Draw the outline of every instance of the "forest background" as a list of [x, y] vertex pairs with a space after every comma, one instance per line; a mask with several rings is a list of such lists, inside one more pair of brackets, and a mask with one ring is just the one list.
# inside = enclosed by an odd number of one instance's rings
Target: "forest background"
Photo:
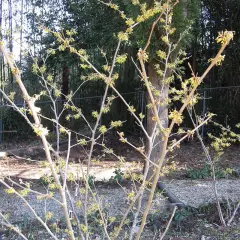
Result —
[[[76, 33], [76, 46], [86, 49], [92, 61], [100, 66], [104, 65], [103, 53], [107, 53], [111, 57], [115, 44], [112, 40], [112, 36], [116, 35], [124, 27], [120, 16], [100, 2], [95, 0], [89, 1], [59, 1], [1, 0], [0, 7], [0, 14], [1, 36], [7, 43], [8, 48], [15, 56], [22, 71], [22, 77], [30, 94], [37, 93], [41, 87], [32, 70], [33, 58], [46, 58], [46, 50], [59, 48], [54, 37], [43, 32], [41, 25], [54, 31], [75, 29]], [[192, 26], [185, 44], [188, 59], [180, 66], [186, 77], [191, 77], [191, 72], [188, 67], [188, 61], [199, 74], [206, 68], [208, 61], [217, 50], [216, 37], [218, 32], [226, 29], [235, 31], [234, 41], [226, 50], [226, 61], [221, 68], [214, 68], [209, 74], [199, 89], [200, 99], [196, 107], [199, 115], [204, 115], [207, 111], [214, 112], [218, 117], [218, 121], [225, 126], [234, 127], [239, 118], [239, 99], [240, 95], [239, 62], [239, 8], [240, 4], [238, 0], [224, 1], [180, 1], [180, 5], [184, 6], [184, 12], [180, 6], [175, 20], [179, 32], [183, 31], [184, 27], [192, 21]], [[74, 96], [75, 102], [88, 115], [88, 109], [95, 109], [99, 107], [104, 89], [104, 84], [100, 81], [88, 81], [83, 84], [86, 71], [71, 53], [62, 51], [48, 57], [46, 66], [53, 69], [53, 82], [55, 82], [62, 94], [59, 98], [59, 109], [65, 97], [75, 91], [79, 85], [83, 85]], [[118, 68], [119, 77], [115, 84], [120, 93], [125, 93], [126, 100], [136, 107], [141, 112], [146, 113], [147, 99], [144, 86], [138, 79], [138, 74], [132, 59], [136, 60], [138, 48], [141, 44], [139, 35], [147, 35], [149, 31], [146, 26], [142, 26], [135, 37], [123, 47], [122, 51], [126, 52], [128, 56], [127, 61]], [[28, 137], [32, 131], [16, 112], [3, 106], [5, 99], [1, 98], [1, 124], [4, 131], [16, 130], [18, 137]], [[128, 120], [125, 125], [125, 129], [131, 133], [138, 131], [134, 125], [134, 121], [130, 113], [121, 101], [115, 99], [110, 112], [103, 117], [102, 121], [117, 120]], [[9, 93], [15, 92], [15, 102], [21, 106], [25, 103], [18, 93], [17, 87], [9, 68], [1, 55], [0, 62], [0, 75], [1, 87]], [[43, 103], [48, 100], [43, 97], [39, 102], [39, 106], [43, 107], [42, 111], [50, 117], [49, 105]], [[133, 11], [127, 1], [119, 1], [120, 7], [123, 11]], [[14, 133], [3, 134], [5, 138], [17, 137]], [[83, 128], [79, 120], [74, 128]], [[190, 127], [191, 122], [186, 120], [185, 125]], [[186, 23], [181, 20], [186, 15]], [[55, 130], [50, 125], [50, 130]]]

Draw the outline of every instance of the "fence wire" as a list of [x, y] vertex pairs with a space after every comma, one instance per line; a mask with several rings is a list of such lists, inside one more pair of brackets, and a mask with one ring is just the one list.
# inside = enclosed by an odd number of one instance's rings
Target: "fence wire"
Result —
[[[209, 112], [215, 113], [217, 121], [226, 126], [234, 127], [239, 121], [240, 117], [240, 85], [238, 86], [218, 87], [214, 87], [198, 89], [198, 92], [200, 96], [199, 100], [195, 107], [197, 114], [201, 116], [205, 116]], [[14, 138], [18, 135], [20, 136], [24, 135], [28, 136], [32, 131], [30, 128], [19, 115], [9, 105], [3, 104], [0, 107], [0, 144], [4, 138]], [[113, 120], [121, 120], [126, 121], [125, 129], [132, 129], [135, 121], [126, 107], [120, 99], [117, 96], [113, 101], [110, 111], [106, 114], [104, 114], [101, 120], [102, 124], [106, 124]], [[103, 96], [99, 95], [100, 96], [86, 96], [82, 97], [80, 96], [72, 99], [73, 104], [82, 110], [82, 112], [90, 124], [94, 124], [94, 119], [92, 116], [92, 111], [99, 111]], [[134, 106], [137, 112], [146, 115], [147, 111], [147, 93], [143, 91], [136, 91], [132, 92], [122, 93], [122, 95], [129, 104]], [[53, 119], [52, 102], [48, 100], [44, 101], [37, 101], [36, 104], [40, 108], [43, 115], [50, 119]], [[80, 119], [72, 119], [67, 123], [65, 122], [69, 127], [77, 131], [79, 131], [87, 127], [87, 125], [81, 117]], [[42, 119], [42, 123], [48, 127], [50, 131], [54, 132], [56, 126], [48, 120]], [[58, 114], [62, 109], [65, 101], [57, 98], [56, 103]], [[185, 124], [191, 127], [191, 121], [185, 112]], [[19, 107], [25, 107], [25, 101], [14, 103]], [[201, 131], [203, 136], [209, 129], [203, 126]], [[66, 118], [68, 111], [66, 111], [62, 118]], [[146, 125], [146, 118], [144, 123]], [[12, 133], [8, 131], [14, 131]]]

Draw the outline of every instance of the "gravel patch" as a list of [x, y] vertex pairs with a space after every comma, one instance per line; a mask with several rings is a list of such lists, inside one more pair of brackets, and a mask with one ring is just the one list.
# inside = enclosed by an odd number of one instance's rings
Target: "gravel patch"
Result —
[[[177, 197], [187, 205], [194, 207], [198, 207], [202, 205], [207, 205], [207, 204], [215, 202], [213, 187], [213, 183], [210, 179], [209, 181], [203, 180], [177, 180], [172, 182], [166, 185]], [[223, 200], [228, 199], [234, 201], [240, 201], [240, 180], [229, 180], [223, 179], [217, 181], [217, 187], [219, 199]]]
[[[28, 206], [24, 203], [22, 199], [13, 194], [7, 194], [4, 189], [0, 189], [0, 212], [9, 215], [9, 220], [14, 222], [19, 221], [35, 219], [34, 215], [33, 215]], [[100, 201], [101, 206], [108, 211], [109, 216], [114, 216], [124, 214], [130, 203], [127, 200], [127, 193], [119, 187], [113, 188], [106, 188], [102, 187], [97, 190]], [[42, 200], [37, 199], [37, 195], [33, 193], [29, 193], [25, 198], [31, 206], [43, 220], [46, 212], [53, 212], [53, 217], [59, 219], [63, 217], [62, 213], [62, 209], [60, 205], [56, 201], [52, 199]], [[164, 207], [167, 202], [163, 197], [158, 197], [154, 199], [152, 209], [154, 211], [164, 211]], [[59, 192], [55, 192], [54, 197], [58, 200], [60, 200]], [[75, 202], [81, 198], [78, 197], [74, 197], [74, 192], [71, 192]], [[144, 202], [148, 201], [147, 200], [147, 195], [144, 196]], [[78, 208], [78, 214], [81, 214], [81, 212]], [[90, 202], [95, 202], [94, 200], [90, 200]]]
[[[211, 181], [189, 180], [177, 180], [167, 184], [167, 187], [182, 201], [187, 205], [194, 207], [198, 207], [206, 204], [215, 202], [213, 190], [213, 186]], [[101, 205], [106, 208], [111, 216], [123, 214], [128, 207], [127, 194], [126, 192], [131, 190], [118, 187], [104, 187], [100, 186], [97, 190]], [[9, 195], [1, 187], [0, 192], [0, 211], [5, 214], [9, 214], [9, 219], [15, 222], [17, 221], [34, 219], [33, 215], [29, 209], [20, 198], [13, 194]], [[50, 199], [44, 200], [37, 200], [36, 194], [30, 193], [26, 198], [29, 203], [37, 213], [39, 216], [44, 218], [46, 212], [50, 211], [54, 213], [54, 218], [61, 218], [62, 209], [61, 208], [56, 201]], [[239, 201], [240, 197], [240, 180], [219, 180], [217, 185], [219, 197], [221, 199], [230, 199], [233, 201]], [[166, 210], [167, 202], [160, 194], [156, 194], [152, 207], [152, 211], [160, 213]], [[56, 199], [60, 199], [60, 198], [57, 192], [53, 195]], [[144, 202], [147, 202], [147, 196], [144, 196]], [[40, 189], [41, 192], [44, 192], [44, 189]], [[74, 192], [71, 193], [74, 197]], [[75, 200], [79, 199], [78, 196]]]

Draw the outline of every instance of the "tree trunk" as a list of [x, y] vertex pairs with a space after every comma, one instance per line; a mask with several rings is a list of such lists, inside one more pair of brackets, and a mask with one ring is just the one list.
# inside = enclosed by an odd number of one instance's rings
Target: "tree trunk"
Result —
[[[169, 88], [169, 84], [164, 84], [162, 78], [159, 77], [155, 69], [154, 65], [155, 65], [154, 61], [151, 61], [148, 66], [148, 76], [153, 87], [160, 91], [160, 96], [155, 99], [161, 103], [158, 110], [158, 114], [161, 121], [163, 127], [166, 128], [168, 127], [168, 102]], [[158, 128], [155, 121], [153, 121], [154, 114], [150, 108], [147, 113], [147, 131], [150, 136], [155, 136], [152, 141], [148, 141], [147, 146], [147, 153], [151, 162], [158, 163], [162, 151], [164, 146], [163, 143], [163, 138], [164, 136], [162, 132], [157, 130]], [[163, 193], [168, 199], [170, 203], [179, 208], [183, 208], [185, 206], [184, 203], [179, 200], [165, 185], [162, 181], [159, 181], [157, 186]], [[148, 167], [148, 164], [150, 164], [149, 169], [147, 176], [147, 180], [150, 182], [152, 181], [154, 174], [154, 167], [150, 162], [146, 162], [144, 171], [146, 171]], [[170, 72], [167, 72], [164, 80], [169, 76]], [[148, 104], [152, 103], [148, 97]]]
[[[62, 79], [61, 94], [62, 92], [61, 97], [61, 103], [60, 105], [62, 109], [64, 106], [64, 102], [66, 101], [66, 97], [69, 93], [69, 68], [66, 63], [63, 63], [62, 75]], [[61, 117], [61, 124], [64, 126], [66, 126], [67, 122], [66, 121], [66, 116], [67, 112], [65, 111], [64, 111]]]
[[20, 61], [19, 66], [20, 64], [20, 70], [22, 66], [22, 48], [23, 34], [23, 7], [24, 3], [23, 0], [21, 0], [21, 18], [20, 23], [21, 21], [20, 37]]
[[69, 91], [69, 69], [66, 63], [63, 64], [62, 80], [62, 87], [61, 91], [62, 95], [62, 100], [65, 101], [66, 97], [64, 96], [68, 95]]
[[[3, 11], [3, 5], [2, 0], [0, 0], [0, 25], [1, 27], [2, 25], [2, 21]], [[2, 40], [2, 27], [1, 28], [0, 31], [0, 37]]]
[[[0, 84], [1, 84], [0, 88], [3, 89], [3, 84], [2, 84], [4, 80], [3, 78], [4, 66], [4, 58], [2, 53], [0, 53]], [[0, 0], [0, 26], [2, 26], [2, 22], [3, 10], [3, 2], [4, 1]], [[2, 39], [2, 28], [0, 28], [0, 39]], [[1, 98], [1, 105], [5, 104], [3, 103], [4, 99], [2, 95]]]
[[[148, 76], [153, 87], [154, 87], [160, 92], [160, 96], [155, 100], [158, 100], [161, 104], [161, 105], [158, 110], [159, 116], [163, 127], [166, 128], [168, 127], [168, 107], [167, 102], [169, 89], [169, 85], [167, 84], [163, 84], [161, 79], [158, 75], [155, 69], [154, 65], [154, 61], [153, 61], [148, 64]], [[148, 132], [150, 136], [155, 136], [152, 141], [148, 141], [147, 144], [147, 149], [149, 158], [152, 162], [157, 163], [160, 157], [162, 151], [163, 145], [163, 133], [159, 132], [160, 133], [156, 134], [158, 130], [158, 126], [156, 125], [156, 121], [153, 120], [154, 115], [152, 109], [148, 109], [147, 116], [147, 132]], [[148, 179], [153, 176], [153, 174], [154, 166], [150, 164], [150, 167], [148, 175]], [[149, 98], [148, 99], [148, 104], [152, 104]], [[145, 168], [146, 170], [146, 165]]]
[[[8, 38], [9, 42], [9, 49], [12, 54], [13, 52], [13, 35], [12, 18], [12, 1], [10, 0], [8, 0], [8, 14], [9, 26], [10, 34]], [[13, 76], [9, 66], [8, 67], [8, 75], [10, 79], [12, 89], [13, 91]]]

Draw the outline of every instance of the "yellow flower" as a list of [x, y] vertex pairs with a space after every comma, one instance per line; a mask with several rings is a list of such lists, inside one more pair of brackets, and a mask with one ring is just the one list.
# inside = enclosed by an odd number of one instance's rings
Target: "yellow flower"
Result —
[[133, 24], [135, 23], [134, 20], [131, 18], [129, 18], [125, 23], [129, 26], [135, 25]]
[[225, 55], [220, 55], [216, 60], [215, 59], [216, 58], [211, 58], [207, 61], [210, 62], [214, 61], [215, 60], [216, 61], [216, 66], [217, 66], [221, 65], [225, 58]]
[[128, 41], [128, 34], [123, 32], [119, 32], [118, 35], [118, 39], [122, 41]]
[[180, 125], [182, 123], [183, 119], [182, 113], [181, 115], [177, 110], [173, 110], [175, 111], [170, 112], [169, 119], [173, 119], [176, 123], [176, 124]]
[[222, 31], [218, 33], [218, 37], [216, 38], [216, 42], [219, 43], [223, 44], [222, 45], [227, 43], [227, 44], [233, 39], [234, 33], [233, 31]]

